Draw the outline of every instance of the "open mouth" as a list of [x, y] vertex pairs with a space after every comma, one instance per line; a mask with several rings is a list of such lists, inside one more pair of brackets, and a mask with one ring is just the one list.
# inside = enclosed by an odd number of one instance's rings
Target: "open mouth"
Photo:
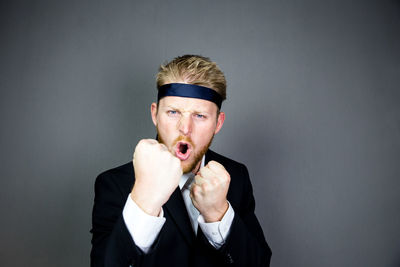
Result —
[[179, 149], [179, 150], [182, 154], [186, 154], [186, 153], [188, 149], [188, 145], [186, 144], [180, 144]]
[[176, 146], [175, 152], [176, 156], [177, 157], [181, 160], [186, 160], [190, 155], [191, 151], [191, 147], [189, 143], [183, 142], [178, 142]]

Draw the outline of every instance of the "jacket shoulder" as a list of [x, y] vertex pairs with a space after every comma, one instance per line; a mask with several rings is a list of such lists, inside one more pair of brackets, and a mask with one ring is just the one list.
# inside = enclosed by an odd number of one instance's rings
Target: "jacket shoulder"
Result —
[[211, 150], [208, 150], [206, 156], [206, 165], [209, 161], [213, 160], [216, 161], [224, 166], [228, 171], [229, 173], [229, 170], [236, 172], [239, 171], [243, 171], [244, 168], [247, 172], [247, 170], [246, 166], [242, 163], [241, 163], [229, 158], [215, 152]]
[[132, 188], [134, 181], [134, 174], [132, 162], [130, 162], [120, 166], [107, 170], [101, 173], [97, 176], [95, 184], [95, 188], [105, 188], [103, 187], [111, 188], [109, 187], [117, 188], [123, 194], [129, 193]]
[[117, 176], [124, 175], [131, 175], [133, 172], [133, 167], [132, 162], [131, 162], [124, 164], [120, 166], [107, 170], [102, 172], [99, 176], [110, 175], [119, 175]]

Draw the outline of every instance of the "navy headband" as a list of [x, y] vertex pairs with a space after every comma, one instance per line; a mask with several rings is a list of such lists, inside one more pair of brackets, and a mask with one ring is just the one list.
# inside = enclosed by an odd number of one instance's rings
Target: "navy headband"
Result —
[[202, 86], [192, 84], [174, 83], [169, 83], [171, 84], [166, 84], [160, 87], [158, 91], [158, 101], [164, 97], [169, 96], [177, 96], [182, 97], [197, 98], [207, 100], [213, 102], [217, 105], [220, 110], [222, 102], [223, 101], [221, 95], [215, 91], [209, 88]]

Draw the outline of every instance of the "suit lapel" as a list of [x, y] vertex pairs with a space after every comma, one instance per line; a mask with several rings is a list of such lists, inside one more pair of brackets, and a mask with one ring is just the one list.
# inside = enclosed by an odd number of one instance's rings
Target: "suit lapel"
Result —
[[174, 192], [164, 206], [166, 210], [189, 245], [193, 244], [195, 236], [190, 221], [182, 195], [179, 187], [177, 187]]
[[[167, 212], [170, 216], [185, 239], [189, 245], [193, 244], [195, 239], [195, 235], [191, 225], [188, 213], [179, 187], [177, 187], [169, 199], [164, 206]], [[210, 151], [208, 150], [205, 157], [205, 165], [210, 161], [212, 156]], [[198, 234], [200, 230], [200, 226], [198, 232]]]
[[209, 150], [208, 149], [205, 155], [205, 161], [204, 165], [207, 165], [210, 160], [213, 160], [211, 159], [212, 155], [212, 152]]

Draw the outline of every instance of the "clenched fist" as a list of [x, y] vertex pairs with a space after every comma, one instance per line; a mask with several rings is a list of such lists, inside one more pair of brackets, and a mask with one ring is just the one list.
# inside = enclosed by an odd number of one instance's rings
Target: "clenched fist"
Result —
[[135, 182], [131, 193], [131, 197], [139, 207], [147, 213], [154, 216], [158, 216], [162, 206], [169, 198], [179, 183], [182, 173], [181, 163], [179, 159], [172, 155], [168, 150], [166, 146], [152, 139], [142, 139], [137, 145], [133, 157], [133, 163], [135, 174]]
[[229, 206], [226, 198], [230, 182], [230, 175], [221, 164], [215, 161], [210, 161], [207, 165], [200, 169], [195, 177], [195, 181], [192, 186], [190, 196], [195, 207], [197, 208], [204, 218], [206, 222], [213, 222], [220, 221], [226, 212]]

